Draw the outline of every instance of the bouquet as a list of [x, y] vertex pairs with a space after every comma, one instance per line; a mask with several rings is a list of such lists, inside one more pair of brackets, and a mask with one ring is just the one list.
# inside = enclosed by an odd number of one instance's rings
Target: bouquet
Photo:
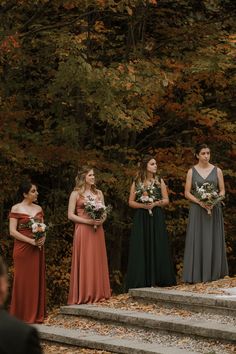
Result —
[[[208, 183], [210, 182], [205, 182], [200, 188], [196, 182], [196, 191], [194, 194], [198, 199], [198, 200], [202, 202], [206, 205], [209, 206], [213, 206], [215, 205], [224, 199], [224, 196], [220, 196], [214, 184]], [[211, 215], [211, 209], [207, 210], [208, 214]]]
[[[142, 203], [153, 203], [154, 201], [161, 200], [161, 198], [162, 198], [160, 189], [155, 186], [155, 182], [151, 182], [150, 186], [145, 187], [143, 183], [140, 183], [137, 185], [135, 195], [136, 193], [136, 201]], [[151, 209], [148, 209], [149, 215], [152, 216], [153, 214]]]
[[[103, 201], [98, 201], [90, 196], [89, 196], [85, 198], [85, 203], [84, 201], [85, 209], [86, 213], [94, 220], [99, 219], [101, 219], [106, 215], [111, 212], [112, 208], [111, 205], [106, 206], [101, 202]], [[94, 225], [94, 231], [98, 230], [97, 229], [97, 225]]]
[[[31, 228], [33, 235], [36, 241], [42, 237], [46, 236], [46, 229], [48, 228], [45, 223], [40, 222], [36, 219], [32, 218], [30, 218], [29, 222], [25, 224], [20, 224], [18, 229]], [[41, 246], [39, 246], [40, 251], [41, 250]]]

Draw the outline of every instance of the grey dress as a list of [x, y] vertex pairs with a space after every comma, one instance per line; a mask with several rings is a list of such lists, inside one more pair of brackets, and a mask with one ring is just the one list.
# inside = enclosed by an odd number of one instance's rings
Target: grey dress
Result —
[[[211, 216], [208, 214], [206, 210], [196, 203], [191, 203], [188, 222], [185, 246], [183, 278], [185, 282], [191, 283], [206, 282], [222, 278], [228, 274], [228, 268], [226, 254], [224, 228], [224, 224], [222, 212], [222, 208], [220, 203], [214, 206]], [[218, 188], [217, 167], [214, 167], [207, 178], [203, 178], [193, 166], [192, 171], [192, 193], [197, 183], [200, 188], [204, 182], [214, 183], [217, 189]]]

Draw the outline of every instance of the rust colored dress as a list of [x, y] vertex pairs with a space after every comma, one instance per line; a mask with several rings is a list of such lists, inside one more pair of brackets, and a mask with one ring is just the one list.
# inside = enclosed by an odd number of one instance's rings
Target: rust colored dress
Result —
[[[76, 304], [93, 303], [101, 300], [110, 298], [111, 295], [108, 268], [106, 250], [103, 226], [102, 225], [97, 227], [97, 231], [95, 231], [92, 225], [77, 223], [75, 226], [73, 246], [72, 257], [72, 261], [70, 281], [70, 286], [68, 300], [68, 305]], [[77, 215], [88, 219], [89, 217], [84, 210], [84, 197], [79, 196], [77, 200], [76, 207]]]
[[[14, 266], [14, 276], [10, 309], [10, 313], [25, 322], [30, 323], [42, 323], [45, 316], [45, 292], [46, 288], [45, 283], [45, 261], [44, 246], [41, 250], [37, 247], [25, 242], [15, 239], [14, 242], [13, 256]], [[19, 225], [26, 224], [28, 223], [30, 218], [28, 214], [10, 212], [9, 218], [13, 218], [18, 220], [18, 231], [25, 236], [33, 239], [33, 235], [31, 229], [23, 226], [19, 227]], [[41, 223], [43, 220], [43, 212], [39, 211], [34, 217]]]

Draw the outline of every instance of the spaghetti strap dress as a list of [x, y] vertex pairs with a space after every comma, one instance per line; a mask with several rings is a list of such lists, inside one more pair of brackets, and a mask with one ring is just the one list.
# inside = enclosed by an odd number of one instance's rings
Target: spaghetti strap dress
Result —
[[[77, 223], [75, 225], [72, 255], [72, 260], [68, 301], [68, 305], [77, 304], [94, 303], [105, 299], [109, 299], [111, 295], [107, 257], [103, 225], [98, 226], [96, 232], [92, 225]], [[77, 199], [76, 207], [77, 215], [78, 215], [84, 218], [89, 218], [84, 209], [84, 198], [80, 195]]]
[[[225, 237], [224, 228], [224, 223], [221, 203], [219, 203], [213, 207], [211, 215], [209, 215], [206, 210], [196, 203], [190, 203], [190, 207], [187, 230], [185, 246], [184, 261], [183, 280], [189, 283], [207, 282], [216, 280], [228, 275], [228, 267], [226, 255]], [[199, 188], [206, 182], [208, 182], [215, 185], [216, 189], [218, 188], [217, 166], [214, 167], [207, 177], [203, 178], [193, 166], [192, 171], [192, 191], [193, 195], [197, 184]]]

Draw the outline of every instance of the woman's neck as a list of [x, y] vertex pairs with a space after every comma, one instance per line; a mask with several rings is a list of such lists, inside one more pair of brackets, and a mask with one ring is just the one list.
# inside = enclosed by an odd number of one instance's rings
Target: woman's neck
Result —
[[147, 182], [151, 182], [153, 179], [153, 174], [149, 172], [147, 172], [146, 176], [146, 180]]
[[198, 162], [197, 166], [202, 169], [206, 169], [210, 167], [211, 165], [209, 162], [209, 161], [205, 162]]
[[92, 190], [91, 185], [86, 185], [85, 188], [85, 192], [91, 192]]
[[33, 205], [33, 202], [28, 200], [24, 199], [21, 204], [24, 206], [29, 207]]

